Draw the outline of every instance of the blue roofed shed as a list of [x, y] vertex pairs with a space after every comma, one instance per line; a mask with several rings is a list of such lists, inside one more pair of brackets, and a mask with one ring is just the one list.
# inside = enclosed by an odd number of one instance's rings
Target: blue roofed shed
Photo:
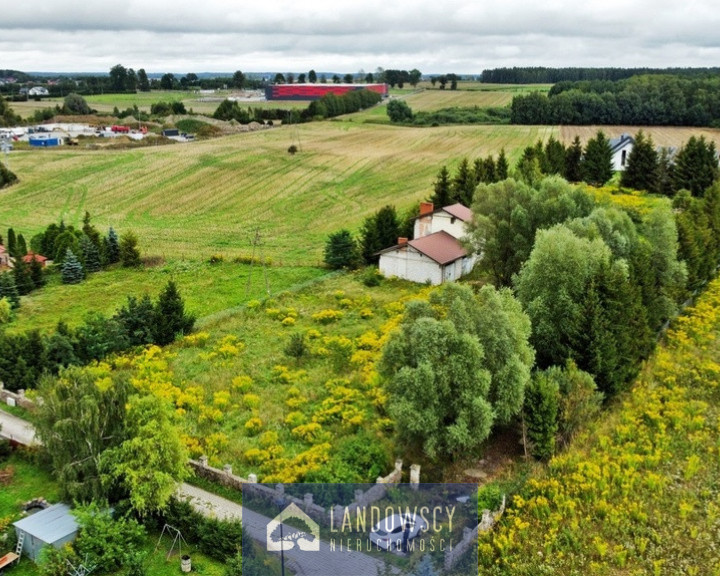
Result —
[[59, 503], [19, 520], [13, 524], [15, 528], [18, 539], [24, 536], [22, 553], [37, 562], [40, 551], [44, 546], [49, 545], [59, 548], [66, 543], [74, 540], [77, 534], [79, 526], [68, 505]]

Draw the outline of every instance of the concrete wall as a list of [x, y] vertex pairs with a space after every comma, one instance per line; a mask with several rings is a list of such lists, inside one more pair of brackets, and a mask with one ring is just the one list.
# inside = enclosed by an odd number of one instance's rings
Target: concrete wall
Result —
[[431, 228], [433, 233], [441, 231], [445, 231], [456, 238], [462, 238], [465, 234], [465, 223], [461, 220], [445, 212], [438, 212], [433, 215]]
[[420, 283], [428, 282], [433, 285], [441, 284], [443, 280], [442, 271], [439, 265], [428, 257], [424, 256], [414, 249], [410, 247], [405, 247], [380, 255], [379, 270], [385, 277], [397, 277]]
[[0, 403], [12, 406], [18, 406], [28, 410], [34, 410], [35, 404], [33, 401], [25, 397], [23, 389], [15, 393], [4, 389], [4, 384], [0, 381]]

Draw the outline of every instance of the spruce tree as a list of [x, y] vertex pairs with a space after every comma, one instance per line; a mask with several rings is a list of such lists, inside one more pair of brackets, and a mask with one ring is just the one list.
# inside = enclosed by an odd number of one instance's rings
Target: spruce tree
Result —
[[43, 266], [37, 258], [33, 257], [33, 258], [30, 262], [29, 267], [30, 277], [35, 288], [40, 288], [45, 285], [46, 281]]
[[582, 181], [581, 163], [583, 152], [581, 142], [578, 136], [576, 136], [572, 144], [566, 151], [565, 155], [564, 178], [570, 182], [578, 182]]
[[82, 230], [84, 234], [86, 234], [95, 245], [99, 248], [101, 241], [101, 236], [98, 230], [90, 223], [91, 219], [90, 213], [86, 210], [83, 220], [83, 226]]
[[708, 143], [703, 135], [699, 138], [692, 136], [688, 141], [678, 152], [675, 159], [675, 165], [673, 174], [675, 190], [685, 189], [690, 190], [693, 196], [702, 196], [707, 188], [709, 188], [718, 176], [718, 161], [714, 142]]
[[87, 234], [83, 234], [80, 240], [80, 248], [85, 270], [87, 273], [98, 272], [101, 268], [101, 262], [99, 250], [97, 246]]
[[495, 168], [495, 172], [496, 180], [500, 181], [504, 180], [508, 178], [509, 166], [506, 156], [504, 148], [501, 148], [496, 164]]
[[130, 346], [140, 346], [152, 343], [154, 336], [154, 328], [156, 317], [154, 304], [147, 293], [139, 299], [132, 296], [128, 296], [126, 305], [120, 308], [116, 313], [114, 317], [123, 327], [128, 336]]
[[68, 248], [61, 269], [61, 279], [64, 284], [74, 284], [82, 282], [84, 278], [84, 272], [80, 262], [70, 248]]
[[13, 309], [20, 307], [20, 296], [16, 286], [14, 277], [9, 271], [4, 273], [0, 273], [0, 298], [7, 298], [10, 302]]
[[559, 384], [550, 374], [543, 372], [537, 372], [525, 389], [524, 422], [530, 442], [532, 455], [539, 460], [548, 460], [555, 453], [555, 439], [558, 428], [558, 414]]
[[184, 303], [174, 282], [170, 280], [159, 296], [155, 306], [154, 337], [154, 342], [159, 345], [167, 345], [174, 341], [177, 335], [187, 333], [191, 330], [195, 320], [193, 316], [186, 314], [184, 308]]
[[15, 232], [13, 228], [9, 228], [7, 235], [7, 251], [10, 256], [14, 258], [16, 257], [17, 245], [17, 241]]
[[17, 289], [20, 295], [25, 295], [30, 293], [35, 287], [30, 274], [29, 265], [24, 261], [22, 257], [17, 257], [15, 260], [14, 266], [12, 271]]
[[361, 229], [360, 243], [361, 255], [366, 264], [375, 264], [378, 260], [377, 252], [385, 248], [395, 245], [398, 239], [400, 230], [400, 224], [394, 207], [389, 205], [384, 207], [373, 215], [366, 218]]
[[488, 183], [493, 183], [499, 181], [497, 175], [496, 164], [492, 155], [488, 155], [484, 160], [485, 182]]
[[327, 266], [334, 270], [344, 268], [355, 269], [358, 265], [360, 260], [357, 243], [350, 232], [346, 228], [329, 236], [325, 246], [324, 255], [324, 261]]
[[546, 143], [543, 158], [544, 161], [541, 164], [542, 171], [548, 175], [558, 174], [562, 175], [565, 171], [566, 153], [564, 145], [553, 137], [551, 136]]
[[595, 137], [589, 140], [586, 146], [581, 164], [581, 169], [583, 180], [590, 185], [598, 187], [603, 185], [612, 178], [613, 174], [612, 157], [612, 151], [608, 140], [602, 131], [598, 131]]
[[451, 186], [449, 173], [447, 167], [443, 166], [438, 174], [434, 184], [434, 192], [430, 200], [436, 207], [443, 207], [451, 204], [450, 197], [450, 190]]
[[456, 174], [453, 178], [451, 184], [451, 194], [450, 202], [454, 203], [458, 202], [468, 206], [472, 203], [472, 199], [476, 185], [474, 174], [467, 158], [463, 158], [459, 166]]
[[635, 143], [632, 150], [627, 157], [627, 163], [621, 177], [621, 186], [656, 193], [658, 188], [659, 159], [652, 140], [650, 136], [646, 138], [643, 132], [639, 131], [635, 137]]
[[28, 251], [26, 241], [23, 234], [19, 234], [17, 238], [17, 258], [21, 258], [26, 255]]
[[112, 264], [120, 261], [119, 239], [116, 233], [112, 227], [110, 227], [107, 236], [104, 240], [104, 256], [106, 264]]

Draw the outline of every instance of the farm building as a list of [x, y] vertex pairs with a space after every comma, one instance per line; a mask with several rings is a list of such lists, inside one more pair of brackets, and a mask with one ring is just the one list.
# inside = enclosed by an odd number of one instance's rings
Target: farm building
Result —
[[465, 225], [472, 217], [471, 210], [459, 203], [435, 210], [431, 203], [421, 203], [420, 214], [415, 221], [414, 233], [415, 239], [398, 238], [398, 244], [380, 252], [379, 270], [386, 277], [394, 276], [416, 282], [437, 285], [447, 281], [454, 281], [471, 271], [475, 263], [475, 256], [467, 251], [458, 239], [465, 235]]
[[634, 146], [634, 138], [628, 134], [623, 133], [619, 138], [614, 138], [609, 140], [612, 153], [612, 160], [613, 170], [618, 171], [624, 171], [627, 164], [627, 159]]
[[13, 523], [18, 539], [18, 543], [22, 539], [21, 553], [36, 561], [42, 548], [49, 545], [59, 548], [66, 543], [73, 541], [77, 535], [78, 529], [77, 522], [71, 513], [69, 505], [58, 503]]
[[62, 145], [63, 141], [62, 137], [58, 135], [46, 133], [39, 134], [34, 134], [29, 137], [29, 142], [30, 146], [35, 147], [53, 147]]
[[385, 97], [388, 95], [388, 88], [386, 84], [278, 84], [266, 87], [266, 100], [293, 100], [308, 101], [317, 100], [328, 94], [333, 94], [340, 96], [352, 91], [359, 90], [367, 90], [378, 93]]
[[41, 264], [42, 268], [47, 266], [52, 262], [48, 258], [42, 255], [30, 251], [23, 257], [23, 261], [27, 264], [31, 264], [33, 260], [37, 260]]

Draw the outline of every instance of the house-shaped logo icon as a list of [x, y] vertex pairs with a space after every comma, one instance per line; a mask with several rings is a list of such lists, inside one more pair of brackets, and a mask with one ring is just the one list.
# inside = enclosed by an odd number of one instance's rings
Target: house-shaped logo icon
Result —
[[[278, 515], [268, 523], [266, 543], [268, 551], [278, 552], [291, 550], [296, 547], [303, 551], [320, 551], [320, 534], [319, 525], [314, 521], [293, 502]], [[308, 531], [304, 531], [296, 527], [299, 521], [307, 526]], [[295, 519], [294, 525], [290, 526], [286, 523], [288, 519]]]

